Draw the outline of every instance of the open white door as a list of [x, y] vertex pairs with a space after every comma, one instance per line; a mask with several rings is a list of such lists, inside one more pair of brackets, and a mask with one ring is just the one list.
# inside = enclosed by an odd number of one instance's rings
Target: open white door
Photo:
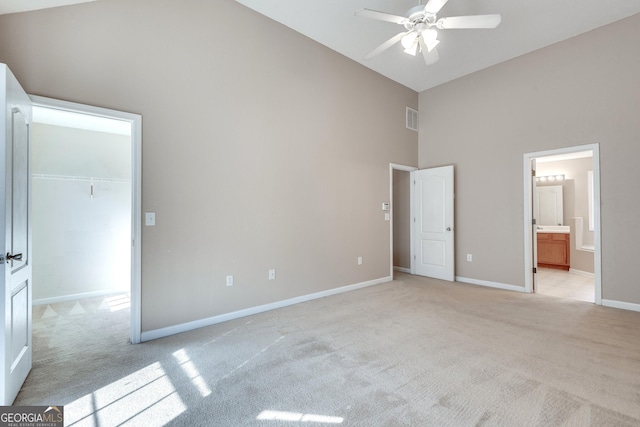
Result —
[[414, 222], [414, 258], [415, 274], [451, 281], [454, 281], [454, 166], [449, 166], [420, 170], [412, 172], [415, 211]]
[[532, 292], [537, 292], [537, 267], [538, 263], [537, 256], [537, 227], [539, 207], [539, 201], [537, 191], [536, 168], [536, 158], [531, 159], [532, 181], [531, 185], [532, 203], [532, 256], [532, 263], [533, 267], [532, 272]]
[[0, 239], [4, 246], [0, 255], [2, 301], [0, 305], [3, 332], [0, 336], [0, 357], [2, 361], [2, 383], [0, 389], [0, 404], [11, 405], [32, 367], [32, 301], [30, 187], [30, 141], [31, 101], [6, 65], [0, 63], [0, 107], [2, 111], [0, 123], [0, 134], [2, 139], [1, 162], [5, 170], [0, 179], [1, 199], [0, 216]]

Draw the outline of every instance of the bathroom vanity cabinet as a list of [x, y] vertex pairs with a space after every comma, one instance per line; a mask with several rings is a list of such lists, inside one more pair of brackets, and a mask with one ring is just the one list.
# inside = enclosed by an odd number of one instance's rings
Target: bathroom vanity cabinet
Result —
[[570, 266], [570, 234], [566, 233], [545, 233], [537, 232], [537, 250], [538, 266], [543, 267], [562, 269], [569, 270]]

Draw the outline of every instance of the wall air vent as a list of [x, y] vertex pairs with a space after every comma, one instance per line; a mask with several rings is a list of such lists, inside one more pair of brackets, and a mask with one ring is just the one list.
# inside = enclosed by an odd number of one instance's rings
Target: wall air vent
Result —
[[408, 107], [406, 107], [406, 128], [417, 132], [418, 130], [418, 111]]

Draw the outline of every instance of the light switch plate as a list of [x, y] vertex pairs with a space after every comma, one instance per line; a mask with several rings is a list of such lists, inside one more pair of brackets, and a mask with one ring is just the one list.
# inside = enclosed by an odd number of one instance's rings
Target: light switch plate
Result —
[[145, 225], [148, 226], [155, 226], [155, 212], [146, 212], [145, 215]]

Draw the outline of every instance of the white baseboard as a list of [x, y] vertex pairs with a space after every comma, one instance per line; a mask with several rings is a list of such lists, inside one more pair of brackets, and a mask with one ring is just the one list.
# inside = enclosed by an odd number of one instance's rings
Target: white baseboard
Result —
[[130, 290], [105, 290], [99, 291], [72, 294], [56, 297], [36, 299], [33, 300], [32, 305], [36, 306], [56, 303], [69, 301], [81, 299], [98, 297], [114, 295], [123, 294], [128, 294]]
[[409, 268], [395, 266], [393, 267], [394, 271], [397, 271], [409, 274], [411, 274], [411, 269]]
[[184, 332], [256, 314], [313, 300], [355, 290], [392, 281], [392, 277], [381, 278], [342, 287], [328, 290], [280, 301], [237, 311], [177, 325], [144, 332], [141, 335], [141, 342], [157, 339]]
[[488, 281], [474, 279], [456, 276], [455, 279], [458, 282], [466, 283], [471, 284], [495, 288], [512, 291], [521, 292], [525, 292], [525, 288], [522, 286], [518, 286], [514, 285]]
[[621, 309], [633, 311], [640, 312], [640, 304], [631, 303], [613, 300], [602, 299], [602, 305], [608, 307], [616, 308]]
[[575, 269], [571, 268], [570, 268], [569, 272], [575, 274], [588, 277], [594, 278], [595, 276], [595, 274], [593, 273]]

